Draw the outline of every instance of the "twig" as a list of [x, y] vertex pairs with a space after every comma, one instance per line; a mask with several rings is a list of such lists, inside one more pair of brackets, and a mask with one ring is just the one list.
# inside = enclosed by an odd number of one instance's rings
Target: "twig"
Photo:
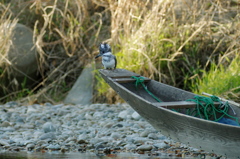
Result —
[[[233, 101], [230, 101], [226, 99], [218, 97], [220, 100], [227, 102], [238, 107], [240, 107], [240, 104]], [[209, 96], [213, 96], [213, 95], [203, 92], [201, 93], [204, 95]]]

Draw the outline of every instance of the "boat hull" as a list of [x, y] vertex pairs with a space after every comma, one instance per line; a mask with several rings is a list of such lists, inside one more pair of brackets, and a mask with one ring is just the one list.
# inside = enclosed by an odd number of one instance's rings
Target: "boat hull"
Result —
[[[224, 155], [231, 158], [240, 158], [240, 153], [239, 149], [240, 145], [240, 127], [223, 124], [194, 117], [190, 116], [180, 113], [161, 107], [157, 106], [156, 102], [149, 101], [134, 93], [123, 85], [113, 81], [112, 78], [107, 76], [99, 70], [105, 81], [136, 111], [152, 125], [156, 129], [164, 135], [169, 137], [176, 141], [178, 141], [193, 147], [197, 148], [220, 155]], [[182, 91], [183, 94], [187, 94], [183, 96], [191, 97], [193, 94], [189, 92], [189, 95], [186, 91]], [[168, 85], [164, 85], [164, 87], [168, 87]], [[172, 89], [171, 85], [169, 88]], [[156, 82], [157, 81], [151, 81]]]

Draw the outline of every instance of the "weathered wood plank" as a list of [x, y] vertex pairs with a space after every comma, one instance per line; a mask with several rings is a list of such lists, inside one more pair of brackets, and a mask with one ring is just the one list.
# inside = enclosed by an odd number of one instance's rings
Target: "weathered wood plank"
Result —
[[113, 78], [120, 78], [124, 77], [122, 78], [126, 77], [137, 76], [139, 77], [141, 75], [128, 71], [127, 71], [123, 69], [118, 69], [110, 70], [102, 69], [100, 70], [101, 74], [103, 74], [105, 76]]
[[[122, 83], [134, 82], [137, 80], [133, 78], [117, 78], [112, 80], [115, 82]], [[145, 78], [144, 77], [144, 82], [148, 82], [152, 79]]]
[[[159, 102], [161, 103], [157, 102], [152, 104], [158, 106], [156, 107], [161, 107], [169, 109], [177, 109], [190, 108], [194, 108], [196, 107], [196, 103], [195, 102], [183, 101], [179, 101], [175, 102]], [[214, 104], [215, 107], [219, 106], [219, 104], [220, 103], [216, 102]]]
[[[113, 78], [111, 79], [124, 78], [131, 78], [133, 76], [115, 76], [110, 78]], [[140, 77], [140, 75], [136, 75], [136, 77]]]

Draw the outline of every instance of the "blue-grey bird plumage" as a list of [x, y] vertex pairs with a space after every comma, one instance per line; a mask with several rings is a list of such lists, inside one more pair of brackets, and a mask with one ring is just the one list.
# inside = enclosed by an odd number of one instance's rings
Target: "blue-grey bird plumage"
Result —
[[117, 61], [116, 56], [115, 56], [112, 54], [110, 45], [109, 45], [106, 43], [102, 43], [101, 45], [100, 43], [99, 50], [99, 54], [94, 58], [97, 58], [101, 56], [102, 56], [102, 63], [105, 69], [115, 69], [117, 65]]

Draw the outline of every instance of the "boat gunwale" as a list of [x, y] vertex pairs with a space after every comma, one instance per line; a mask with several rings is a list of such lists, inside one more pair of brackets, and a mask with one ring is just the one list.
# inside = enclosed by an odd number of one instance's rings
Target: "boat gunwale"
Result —
[[[181, 113], [174, 111], [171, 110], [160, 106], [157, 106], [157, 103], [159, 102], [151, 102], [136, 94], [122, 85], [122, 83], [118, 83], [118, 82], [113, 80], [116, 79], [108, 76], [103, 75], [106, 77], [113, 83], [119, 87], [120, 87], [130, 94], [132, 94], [132, 95], [146, 103], [147, 103], [155, 107], [164, 111], [169, 111], [167, 112], [173, 113], [180, 116], [184, 116], [191, 119], [196, 120], [198, 120], [204, 122], [208, 122], [210, 124], [215, 124], [220, 125], [224, 127], [228, 127], [240, 129], [240, 126], [237, 126], [226, 124], [221, 123], [210, 120], [203, 119], [201, 118], [195, 117]], [[165, 86], [174, 88], [175, 87], [162, 83], [158, 82], [159, 85], [165, 85]], [[148, 82], [154, 81], [156, 80], [149, 79], [151, 80]], [[186, 91], [179, 89], [180, 90], [184, 92]], [[182, 102], [180, 101], [173, 101], [176, 102]], [[239, 114], [237, 117], [240, 118]], [[118, 91], [117, 94], [119, 94]], [[126, 102], [128, 103], [127, 100]], [[163, 103], [165, 102], [160, 102]], [[144, 77], [143, 75], [142, 77]], [[176, 89], [178, 89], [177, 87]], [[191, 93], [190, 91], [189, 93]], [[167, 103], [166, 101], [165, 103]], [[124, 100], [125, 102], [125, 99]]]

